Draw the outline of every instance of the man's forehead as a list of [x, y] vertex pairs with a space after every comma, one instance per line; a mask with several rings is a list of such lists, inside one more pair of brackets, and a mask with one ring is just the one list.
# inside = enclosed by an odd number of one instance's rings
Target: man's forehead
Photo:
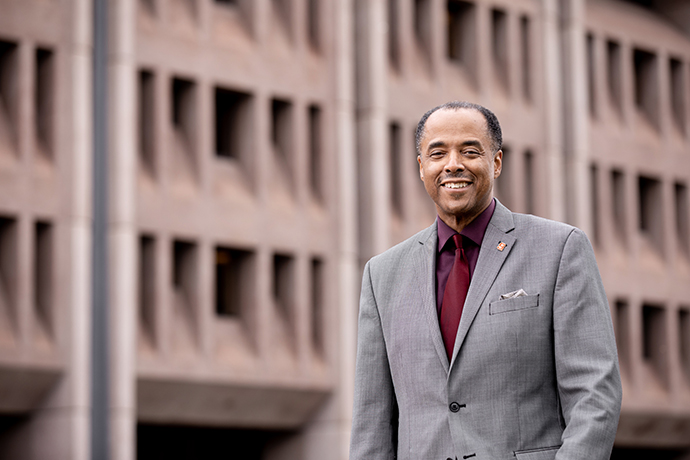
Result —
[[472, 124], [480, 124], [476, 127], [481, 129], [481, 134], [488, 137], [488, 128], [486, 121], [481, 113], [473, 109], [447, 109], [443, 108], [433, 113], [429, 118], [425, 126], [423, 141], [430, 142], [429, 133], [433, 135], [442, 132], [445, 134], [453, 134], [462, 135], [467, 131], [472, 129]]

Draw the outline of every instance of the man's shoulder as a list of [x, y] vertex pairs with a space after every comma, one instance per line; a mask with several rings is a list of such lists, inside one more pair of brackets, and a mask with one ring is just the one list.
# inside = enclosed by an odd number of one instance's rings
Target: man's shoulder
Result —
[[437, 233], [436, 228], [436, 222], [430, 226], [420, 231], [414, 235], [388, 249], [385, 251], [371, 258], [369, 264], [394, 264], [403, 259], [408, 257], [412, 251], [418, 250], [422, 247], [430, 244], [435, 246]]

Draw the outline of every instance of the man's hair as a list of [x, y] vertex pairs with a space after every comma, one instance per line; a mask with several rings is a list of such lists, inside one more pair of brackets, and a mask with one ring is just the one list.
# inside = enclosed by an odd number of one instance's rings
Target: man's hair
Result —
[[418, 155], [421, 155], [421, 145], [422, 139], [425, 133], [425, 128], [428, 118], [435, 112], [439, 110], [452, 110], [456, 111], [462, 109], [466, 109], [475, 110], [481, 113], [484, 117], [486, 121], [488, 134], [492, 142], [492, 149], [494, 154], [502, 148], [502, 133], [499, 121], [494, 113], [481, 105], [465, 101], [451, 101], [433, 108], [426, 112], [419, 121], [415, 134], [416, 151]]

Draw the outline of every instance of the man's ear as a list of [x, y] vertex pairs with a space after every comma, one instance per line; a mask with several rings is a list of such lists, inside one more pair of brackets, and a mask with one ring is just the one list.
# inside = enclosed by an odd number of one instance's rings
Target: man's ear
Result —
[[502, 171], [502, 161], [503, 153], [501, 149], [494, 154], [494, 179], [498, 178], [500, 175]]
[[419, 154], [417, 157], [418, 164], [419, 162], [419, 168], [420, 178], [423, 182], [424, 178], [423, 169], [422, 164], [421, 157]]

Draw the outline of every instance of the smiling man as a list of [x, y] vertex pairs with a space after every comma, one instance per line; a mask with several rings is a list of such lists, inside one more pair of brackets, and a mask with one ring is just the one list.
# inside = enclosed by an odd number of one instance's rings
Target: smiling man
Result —
[[439, 214], [433, 225], [366, 263], [360, 302], [357, 362], [350, 460], [401, 459], [565, 460], [569, 459], [608, 460], [616, 433], [621, 401], [621, 389], [615, 343], [608, 304], [588, 237], [575, 227], [532, 216], [512, 213], [493, 197], [493, 184], [502, 171], [501, 128], [494, 114], [482, 106], [465, 102], [451, 102], [430, 110], [420, 119], [416, 136], [420, 177]]

